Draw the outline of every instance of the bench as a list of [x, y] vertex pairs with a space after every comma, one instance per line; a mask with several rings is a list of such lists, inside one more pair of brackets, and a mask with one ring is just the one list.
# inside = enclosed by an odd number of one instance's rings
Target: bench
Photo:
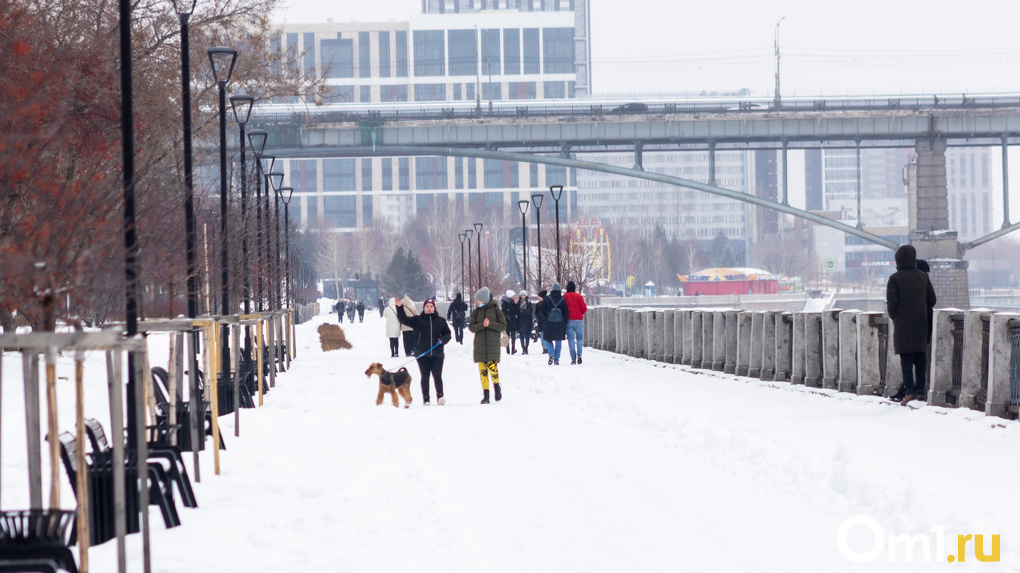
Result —
[[[176, 406], [176, 415], [177, 425], [172, 427], [169, 422], [170, 407], [166, 382], [168, 380], [166, 370], [160, 367], [153, 367], [151, 379], [157, 424], [157, 431], [158, 437], [149, 441], [159, 441], [169, 446], [171, 437], [175, 431], [180, 451], [196, 451], [191, 442], [191, 404], [182, 400], [179, 394]], [[204, 419], [204, 431], [207, 436], [212, 435], [212, 422], [211, 413], [208, 402], [199, 399], [200, 416]], [[205, 440], [200, 440], [197, 449], [203, 451]], [[220, 439], [220, 449], [226, 449], [221, 434]], [[202, 380], [201, 371], [198, 379]], [[178, 431], [182, 427], [186, 431]]]
[[68, 537], [69, 530], [74, 522], [76, 512], [64, 510], [20, 510], [16, 511], [0, 511], [0, 573], [55, 573], [62, 571], [77, 573], [77, 566], [70, 548], [74, 541]]

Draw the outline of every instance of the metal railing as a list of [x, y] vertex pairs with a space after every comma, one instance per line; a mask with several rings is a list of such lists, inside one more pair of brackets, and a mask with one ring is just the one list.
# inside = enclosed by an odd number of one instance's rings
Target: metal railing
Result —
[[1014, 319], [1009, 322], [1010, 330], [1011, 351], [1010, 368], [1010, 408], [1015, 410], [1017, 406], [1020, 406], [1020, 320]]

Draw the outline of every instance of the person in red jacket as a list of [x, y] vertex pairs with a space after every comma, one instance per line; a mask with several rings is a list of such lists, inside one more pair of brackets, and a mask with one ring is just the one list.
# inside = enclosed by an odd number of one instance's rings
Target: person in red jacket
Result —
[[568, 281], [566, 293], [563, 297], [567, 304], [568, 311], [566, 331], [567, 343], [571, 358], [571, 364], [582, 364], [583, 333], [583, 316], [587, 311], [587, 307], [583, 297], [576, 292], [576, 284], [572, 281]]

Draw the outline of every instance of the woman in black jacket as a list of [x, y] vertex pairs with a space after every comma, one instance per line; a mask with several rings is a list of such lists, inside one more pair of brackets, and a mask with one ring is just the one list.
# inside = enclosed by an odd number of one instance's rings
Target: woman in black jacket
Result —
[[522, 355], [527, 355], [531, 337], [534, 320], [534, 306], [528, 298], [527, 293], [523, 290], [519, 293], [518, 314], [517, 318], [518, 322], [518, 329], [522, 351]]
[[467, 325], [467, 319], [466, 315], [468, 308], [462, 297], [462, 293], [457, 293], [455, 299], [449, 306], [446, 319], [447, 318], [453, 328], [455, 338], [458, 343], [463, 344], [464, 329]]
[[431, 298], [424, 300], [422, 314], [415, 316], [409, 316], [404, 312], [403, 303], [400, 299], [396, 299], [397, 317], [401, 323], [413, 328], [414, 348], [420, 372], [423, 403], [428, 406], [430, 402], [429, 375], [433, 378], [439, 405], [445, 405], [442, 376], [444, 357], [443, 346], [451, 340], [452, 335], [446, 320], [436, 313], [435, 299]]

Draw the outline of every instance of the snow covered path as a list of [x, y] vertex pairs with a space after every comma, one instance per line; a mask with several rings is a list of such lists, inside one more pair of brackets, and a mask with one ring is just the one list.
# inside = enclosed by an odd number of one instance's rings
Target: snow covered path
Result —
[[[932, 569], [956, 551], [956, 534], [970, 534], [1001, 535], [1001, 563], [976, 563], [972, 544], [961, 570], [1020, 571], [1019, 424], [972, 413], [934, 408], [906, 409], [872, 397], [856, 397], [662, 364], [586, 349], [584, 365], [570, 366], [566, 348], [561, 366], [549, 367], [536, 344], [530, 356], [505, 356], [500, 364], [504, 401], [484, 406], [467, 332], [464, 345], [449, 344], [445, 366], [446, 406], [422, 407], [417, 367], [412, 363], [414, 406], [409, 410], [374, 405], [377, 383], [364, 377], [364, 369], [375, 360], [391, 368], [408, 360], [389, 358], [383, 320], [368, 313], [364, 324], [342, 324], [354, 349], [322, 353], [314, 329], [336, 317], [328, 314], [299, 327], [298, 357], [259, 411], [242, 410], [241, 438], [233, 438], [232, 416], [221, 418], [229, 450], [222, 454], [222, 476], [212, 476], [211, 455], [203, 454], [202, 483], [195, 486], [199, 510], [180, 509], [183, 526], [167, 531], [153, 511], [153, 570], [166, 573], [312, 571], [907, 571]], [[885, 550], [866, 566], [850, 562], [836, 545], [840, 524], [855, 514], [873, 517], [888, 535], [928, 535], [933, 525], [945, 527], [945, 551], [931, 550], [934, 563], [906, 563], [902, 546], [893, 564]], [[4, 452], [4, 508], [23, 495], [23, 452], [9, 446]], [[17, 384], [4, 384], [4, 444], [21, 444], [7, 413], [20, 404]], [[115, 571], [114, 542], [92, 550], [93, 571]], [[869, 528], [856, 526], [849, 537], [850, 549], [863, 554], [874, 545]], [[62, 390], [62, 428], [69, 429], [73, 400]], [[138, 563], [139, 536], [130, 536], [129, 557]], [[5, 383], [21, 367], [4, 361]]]

